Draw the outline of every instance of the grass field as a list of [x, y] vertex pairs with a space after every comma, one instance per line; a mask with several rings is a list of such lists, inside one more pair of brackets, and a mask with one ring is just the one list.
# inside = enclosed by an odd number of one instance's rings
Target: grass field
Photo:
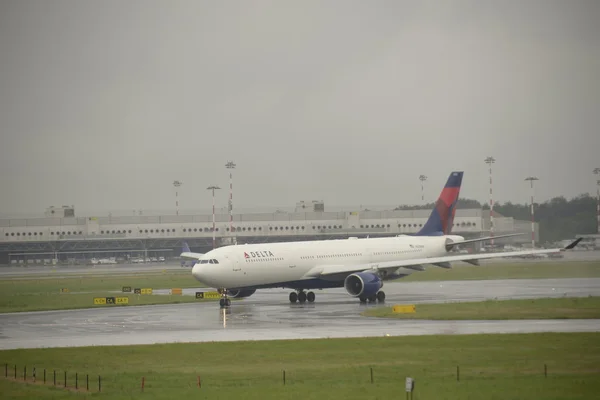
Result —
[[[102, 392], [93, 394], [93, 398], [128, 399], [136, 398], [155, 399], [190, 398], [207, 399], [350, 399], [381, 399], [404, 398], [404, 380], [408, 375], [416, 380], [414, 399], [463, 399], [470, 398], [493, 399], [587, 399], [595, 397], [600, 389], [600, 334], [596, 333], [395, 337], [376, 338], [185, 344], [140, 346], [0, 351], [0, 365], [8, 364], [10, 376], [16, 363], [18, 377], [22, 380], [24, 366], [37, 369], [38, 384], [28, 384], [4, 378], [4, 370], [0, 379], [0, 389], [3, 399], [31, 398], [44, 399], [68, 399], [83, 396], [63, 388], [52, 388], [52, 371], [56, 368], [58, 385], [63, 386], [64, 370], [68, 371], [68, 386], [74, 386], [75, 372], [79, 373], [81, 385], [88, 373], [91, 377], [91, 391], [97, 392], [97, 376], [102, 375]], [[48, 370], [49, 383], [40, 384], [43, 367]], [[145, 392], [141, 393], [141, 378], [145, 377]], [[201, 377], [201, 388], [197, 387], [197, 376]], [[460, 369], [460, 380], [457, 382], [457, 365]], [[284, 369], [286, 374], [285, 386], [282, 379]], [[372, 367], [374, 382], [369, 378]], [[547, 378], [543, 373], [547, 364]]]
[[[192, 277], [189, 271], [167, 271], [163, 273], [139, 274], [126, 276], [117, 275], [113, 276], [107, 275], [102, 277], [82, 275], [75, 277], [62, 277], [58, 275], [54, 278], [34, 280], [30, 279], [12, 279], [0, 281], [0, 312], [39, 311], [45, 310], [72, 309], [93, 307], [93, 297], [116, 296], [124, 296], [129, 297], [129, 305], [142, 305], [202, 301], [190, 296], [146, 295], [137, 296], [133, 294], [119, 293], [124, 285], [132, 288], [149, 288], [158, 289], [202, 287], [202, 285]], [[61, 288], [67, 288], [70, 293], [60, 293]]]
[[489, 320], [512, 319], [593, 319], [600, 318], [600, 297], [587, 297], [583, 298], [553, 298], [493, 301], [435, 304], [416, 304], [416, 313], [393, 313], [393, 306], [374, 308], [363, 312], [362, 316], [402, 319], [460, 320]]
[[[204, 286], [192, 277], [189, 268], [184, 270], [167, 270], [160, 272], [139, 273], [130, 275], [108, 275], [100, 276], [84, 273], [77, 276], [65, 276], [58, 272], [42, 279], [31, 279], [35, 275], [30, 275], [25, 279], [14, 278], [2, 280], [0, 284], [0, 312], [38, 311], [47, 310], [86, 308], [92, 306], [92, 298], [98, 296], [112, 296], [124, 286], [159, 289], [200, 287]], [[600, 262], [549, 262], [539, 263], [500, 264], [480, 266], [466, 266], [460, 265], [452, 269], [429, 267], [423, 272], [416, 272], [401, 280], [406, 282], [417, 281], [537, 278], [600, 277]], [[143, 304], [158, 304], [196, 301], [189, 296], [171, 296], [154, 295], [150, 296], [130, 296], [130, 305]], [[70, 293], [66, 294], [59, 293], [61, 288], [68, 288]]]

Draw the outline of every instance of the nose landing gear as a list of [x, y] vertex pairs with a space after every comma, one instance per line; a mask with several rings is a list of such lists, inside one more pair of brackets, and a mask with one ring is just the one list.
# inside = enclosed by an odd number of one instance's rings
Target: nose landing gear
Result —
[[298, 302], [300, 303], [304, 303], [307, 301], [312, 304], [315, 300], [315, 296], [314, 292], [310, 291], [306, 293], [302, 290], [298, 290], [300, 291], [290, 293], [289, 298], [290, 303], [294, 303]]
[[227, 289], [219, 289], [218, 291], [221, 295], [221, 299], [219, 300], [220, 308], [224, 308], [232, 306], [231, 305], [231, 300], [228, 298]]

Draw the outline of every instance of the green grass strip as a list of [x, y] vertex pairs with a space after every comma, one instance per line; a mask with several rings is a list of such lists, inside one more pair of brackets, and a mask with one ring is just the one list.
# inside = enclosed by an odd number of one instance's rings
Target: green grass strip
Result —
[[[63, 385], [64, 371], [68, 373], [68, 386], [74, 386], [75, 372], [81, 377], [88, 373], [93, 378], [91, 392], [97, 392], [97, 376], [102, 375], [102, 392], [93, 394], [93, 398], [120, 399], [142, 398], [157, 399], [190, 398], [213, 399], [344, 399], [349, 400], [405, 398], [404, 381], [408, 375], [416, 380], [414, 399], [594, 399], [600, 389], [600, 333], [545, 334], [431, 336], [218, 343], [18, 350], [0, 351], [1, 378], [0, 389], [3, 398], [69, 399], [82, 397], [61, 387], [53, 388], [51, 380], [44, 385], [39, 383], [44, 367], [49, 377], [56, 368], [59, 386]], [[9, 364], [9, 377], [16, 363], [18, 375], [22, 378], [23, 366], [37, 369], [38, 383], [33, 385], [4, 378], [4, 363]], [[145, 380], [144, 394], [140, 392], [142, 376]], [[197, 386], [198, 375], [201, 379], [201, 388]], [[283, 370], [287, 376], [283, 385]]]
[[498, 320], [539, 319], [600, 319], [600, 297], [584, 297], [582, 298], [552, 298], [505, 300], [498, 301], [490, 300], [479, 302], [468, 302], [436, 304], [415, 304], [416, 313], [393, 313], [393, 306], [373, 308], [362, 313], [363, 316], [402, 319], [456, 320]]

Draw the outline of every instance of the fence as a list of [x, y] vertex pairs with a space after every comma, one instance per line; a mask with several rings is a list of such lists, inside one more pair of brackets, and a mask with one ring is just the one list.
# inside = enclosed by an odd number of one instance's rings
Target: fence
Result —
[[[24, 365], [21, 374], [17, 364], [10, 365], [5, 362], [5, 369], [4, 378], [18, 382], [48, 385], [58, 388], [79, 391], [90, 391], [90, 375], [85, 373], [85, 382], [81, 374], [82, 379], [80, 383], [80, 376], [78, 372], [68, 374], [67, 370], [57, 373], [56, 369], [51, 370], [43, 369], [43, 377], [38, 379], [36, 366], [30, 370]], [[288, 370], [283, 369], [281, 372], [281, 385], [307, 383], [307, 380], [302, 378], [297, 382], [293, 382], [293, 373], [290, 381], [290, 375]], [[376, 377], [374, 367], [364, 368], [365, 383], [376, 384]], [[203, 385], [201, 375], [191, 376], [190, 377], [186, 386], [196, 385], [199, 390]], [[408, 396], [410, 393], [411, 399], [415, 386], [415, 380], [410, 377], [406, 377], [406, 383], [405, 390]], [[548, 369], [547, 364], [540, 365], [539, 375], [548, 378]], [[140, 376], [140, 389], [143, 393], [146, 389], [146, 384], [147, 380], [145, 376]], [[455, 373], [456, 381], [461, 382], [461, 373], [460, 366], [457, 364]], [[102, 392], [102, 377], [97, 374], [97, 392]], [[467, 377], [467, 379], [476, 379], [482, 377], [475, 374]], [[92, 390], [96, 391], [96, 383], [94, 380]], [[31, 371], [29, 375], [27, 371]], [[63, 379], [60, 381], [61, 375]]]
[[[59, 372], [57, 381], [57, 370], [53, 369], [50, 376], [50, 370], [44, 368], [42, 378], [39, 380], [37, 373], [37, 368], [33, 366], [28, 375], [28, 370], [27, 366], [23, 366], [22, 375], [20, 375], [17, 364], [12, 365], [12, 368], [9, 368], [9, 364], [5, 362], [5, 378], [26, 383], [43, 384], [45, 385], [50, 384], [55, 387], [60, 387], [71, 390], [84, 390], [84, 386], [80, 387], [80, 376], [78, 372], [69, 375], [67, 370]], [[81, 382], [81, 384], [85, 384], [85, 390], [89, 392], [90, 390], [90, 378], [89, 374], [85, 374], [85, 382]], [[101, 393], [102, 387], [102, 379], [100, 375], [97, 376], [97, 391]], [[62, 374], [62, 382], [59, 380]], [[70, 381], [69, 377], [74, 379]], [[94, 386], [92, 390], [96, 390]], [[14, 371], [9, 371], [11, 369]]]

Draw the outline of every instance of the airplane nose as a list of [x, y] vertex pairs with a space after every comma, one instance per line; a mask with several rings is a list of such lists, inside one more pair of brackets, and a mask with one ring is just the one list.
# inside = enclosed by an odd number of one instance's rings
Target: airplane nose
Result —
[[197, 264], [194, 265], [192, 269], [192, 274], [195, 279], [199, 281], [201, 281], [201, 265], [197, 263]]

